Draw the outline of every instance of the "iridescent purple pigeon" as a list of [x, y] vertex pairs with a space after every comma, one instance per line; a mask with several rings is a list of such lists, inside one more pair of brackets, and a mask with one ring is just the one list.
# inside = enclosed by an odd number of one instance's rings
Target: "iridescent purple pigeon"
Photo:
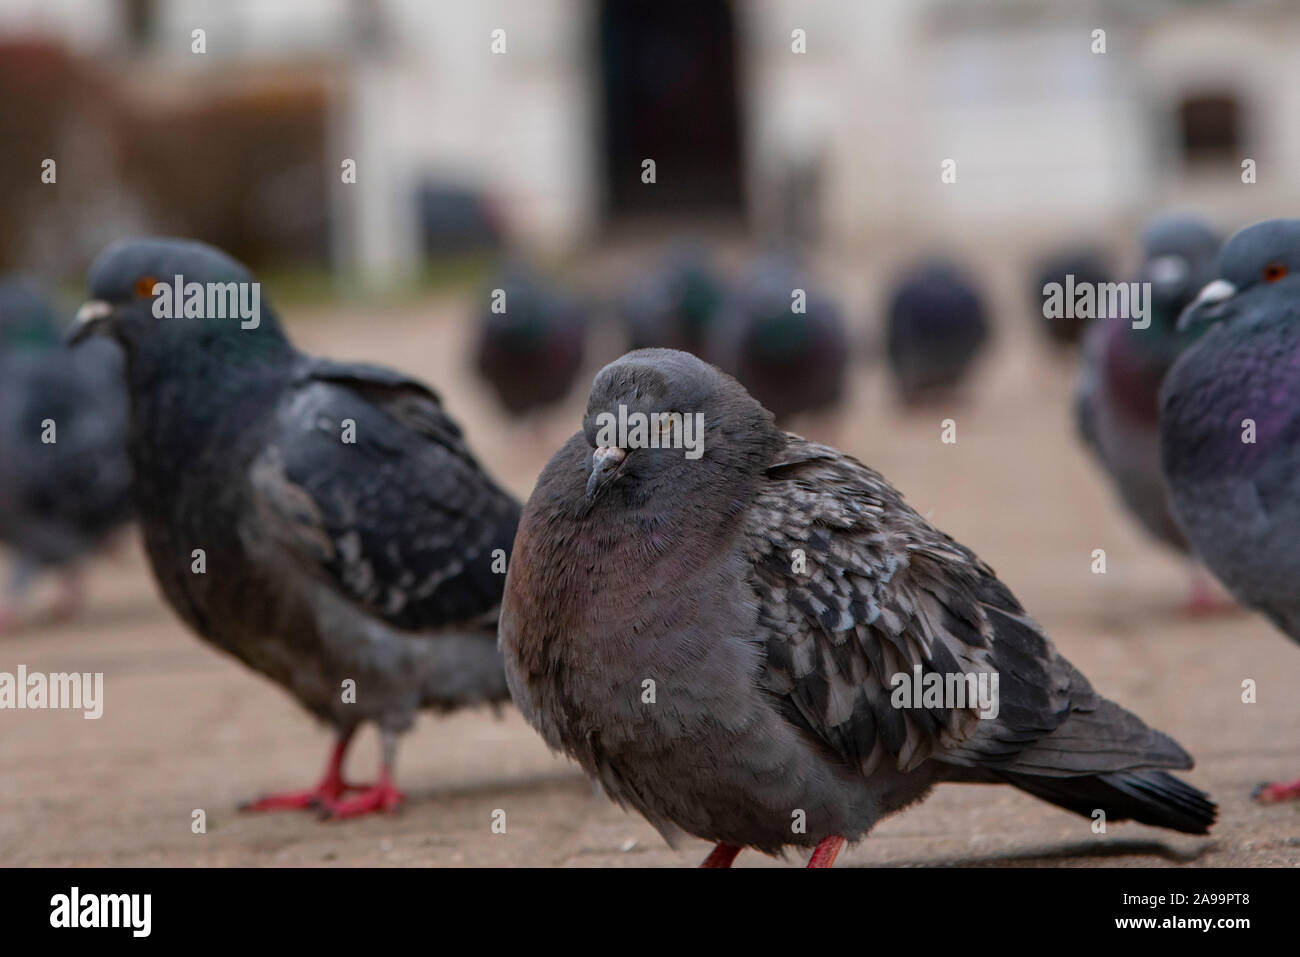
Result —
[[[1227, 243], [1219, 259], [1217, 274], [1182, 315], [1179, 326], [1205, 332], [1179, 359], [1166, 377], [1160, 396], [1161, 455], [1174, 513], [1195, 552], [1242, 604], [1262, 613], [1291, 638], [1300, 642], [1300, 219], [1265, 221], [1242, 230]], [[1255, 797], [1268, 802], [1300, 798], [1300, 781], [1262, 786]]]

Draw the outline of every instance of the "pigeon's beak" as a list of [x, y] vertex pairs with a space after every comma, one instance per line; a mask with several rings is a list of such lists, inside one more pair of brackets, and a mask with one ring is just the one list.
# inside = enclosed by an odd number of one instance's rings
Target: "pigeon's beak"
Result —
[[66, 335], [66, 341], [69, 346], [74, 346], [102, 329], [107, 321], [113, 315], [113, 308], [110, 303], [100, 300], [91, 300], [86, 302], [79, 308], [74, 320]]
[[1198, 295], [1182, 312], [1177, 323], [1177, 329], [1181, 332], [1199, 323], [1215, 321], [1223, 316], [1226, 304], [1237, 292], [1236, 286], [1224, 279], [1216, 279], [1205, 286]]
[[602, 446], [593, 450], [590, 475], [586, 488], [586, 498], [588, 502], [592, 501], [600, 491], [614, 480], [627, 456], [626, 450], [615, 446]]

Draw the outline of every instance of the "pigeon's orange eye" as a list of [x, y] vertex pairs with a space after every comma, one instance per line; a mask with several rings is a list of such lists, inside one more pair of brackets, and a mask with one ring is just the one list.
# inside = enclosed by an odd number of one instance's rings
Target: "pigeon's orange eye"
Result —
[[142, 276], [136, 280], [135, 287], [136, 295], [143, 298], [150, 298], [153, 294], [153, 289], [157, 282], [155, 278], [151, 276]]
[[1276, 282], [1284, 277], [1288, 274], [1288, 270], [1285, 265], [1278, 263], [1271, 263], [1264, 268], [1262, 275], [1265, 281], [1272, 283]]

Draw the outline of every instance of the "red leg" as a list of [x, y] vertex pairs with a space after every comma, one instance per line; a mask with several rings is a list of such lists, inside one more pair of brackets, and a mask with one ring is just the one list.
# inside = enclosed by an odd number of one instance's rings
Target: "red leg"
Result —
[[344, 758], [353, 733], [350, 729], [340, 734], [331, 753], [324, 775], [316, 786], [308, 790], [275, 794], [242, 804], [240, 810], [250, 812], [289, 809], [306, 809], [318, 807], [323, 803], [337, 801], [348, 790], [359, 789], [345, 782], [342, 776]]
[[705, 860], [698, 866], [702, 869], [707, 868], [730, 868], [734, 860], [743, 848], [725, 843], [718, 843]]
[[322, 816], [331, 819], [344, 819], [376, 812], [394, 812], [406, 798], [392, 783], [392, 769], [395, 761], [396, 743], [396, 733], [381, 728], [382, 761], [378, 780], [375, 784], [355, 789], [360, 792], [354, 797], [342, 800], [337, 797], [320, 801]]
[[343, 800], [322, 800], [320, 804], [322, 816], [332, 819], [344, 819], [381, 811], [390, 813], [396, 810], [405, 800], [405, 795], [393, 786], [389, 764], [384, 764], [381, 768], [378, 781], [374, 785], [364, 788], [354, 797]]
[[1277, 783], [1261, 785], [1253, 792], [1252, 796], [1261, 803], [1278, 803], [1290, 800], [1300, 800], [1300, 778], [1290, 783]]
[[815, 849], [807, 866], [809, 869], [820, 868], [830, 868], [845, 843], [845, 839], [840, 836], [830, 836], [821, 840]]

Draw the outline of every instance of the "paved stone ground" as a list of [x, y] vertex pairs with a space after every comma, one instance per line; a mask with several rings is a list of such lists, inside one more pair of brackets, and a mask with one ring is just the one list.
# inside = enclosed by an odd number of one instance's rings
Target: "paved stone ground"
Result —
[[[1221, 802], [1221, 819], [1210, 838], [1185, 837], [1126, 823], [1094, 836], [1088, 822], [1004, 787], [948, 786], [888, 821], [840, 859], [844, 865], [1100, 866], [1174, 865], [1293, 866], [1300, 864], [1300, 805], [1260, 807], [1247, 796], [1260, 780], [1300, 775], [1300, 651], [1256, 617], [1238, 614], [1195, 620], [1182, 615], [1188, 580], [1181, 562], [1148, 544], [1122, 514], [1074, 438], [1068, 409], [1072, 370], [1042, 351], [1022, 317], [1010, 316], [968, 402], [906, 416], [893, 407], [879, 369], [862, 363], [848, 410], [836, 421], [808, 422], [807, 432], [845, 447], [892, 479], [918, 509], [990, 562], [1094, 684], [1179, 740], [1198, 758], [1190, 779]], [[314, 781], [330, 740], [277, 688], [192, 638], [160, 601], [135, 543], [91, 568], [89, 607], [71, 624], [41, 623], [40, 607], [53, 593], [48, 583], [35, 597], [34, 619], [0, 642], [0, 670], [88, 670], [106, 673], [106, 708], [99, 722], [66, 712], [0, 712], [0, 865], [511, 865], [636, 866], [693, 864], [708, 851], [699, 841], [673, 852], [646, 823], [596, 795], [573, 765], [550, 754], [514, 711], [424, 718], [402, 746], [398, 775], [411, 800], [396, 817], [327, 824], [301, 813], [242, 817], [235, 809], [241, 799]], [[446, 301], [364, 313], [339, 307], [294, 314], [302, 345], [325, 354], [390, 362], [434, 382], [491, 469], [524, 496], [547, 456], [578, 425], [586, 384], [553, 417], [521, 426], [508, 424], [473, 381], [465, 361], [468, 344], [458, 303]], [[362, 737], [350, 761], [351, 777], [368, 777], [378, 757], [373, 730]], [[939, 443], [940, 419], [958, 421], [957, 445]], [[1108, 573], [1090, 573], [1091, 551], [1106, 548]], [[1241, 682], [1258, 681], [1258, 704], [1241, 704]], [[208, 833], [191, 834], [191, 812], [206, 810]], [[593, 369], [619, 350], [603, 341], [594, 348]], [[778, 864], [752, 852], [741, 856], [740, 867]], [[506, 811], [507, 834], [491, 833], [495, 809]]]

